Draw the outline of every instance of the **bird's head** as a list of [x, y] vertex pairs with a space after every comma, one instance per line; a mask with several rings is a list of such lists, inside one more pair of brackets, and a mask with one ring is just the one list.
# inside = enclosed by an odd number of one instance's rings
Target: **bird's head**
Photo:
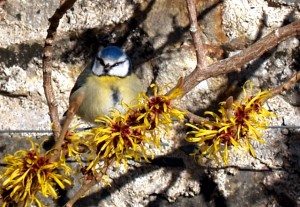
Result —
[[95, 75], [100, 76], [111, 76], [124, 77], [130, 74], [131, 70], [130, 60], [129, 59], [125, 52], [118, 47], [114, 46], [108, 46], [98, 52], [93, 64], [92, 69], [92, 71]]

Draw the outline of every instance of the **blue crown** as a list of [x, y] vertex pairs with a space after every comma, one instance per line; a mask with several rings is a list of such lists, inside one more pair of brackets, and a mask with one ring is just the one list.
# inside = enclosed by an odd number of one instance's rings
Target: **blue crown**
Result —
[[113, 46], [109, 46], [105, 48], [101, 51], [101, 57], [104, 59], [116, 60], [120, 58], [122, 56], [126, 56], [126, 55], [119, 47]]

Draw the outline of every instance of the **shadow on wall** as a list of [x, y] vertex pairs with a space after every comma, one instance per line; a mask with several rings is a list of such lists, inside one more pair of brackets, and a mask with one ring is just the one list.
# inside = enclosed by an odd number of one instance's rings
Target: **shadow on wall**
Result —
[[6, 48], [0, 48], [0, 62], [3, 64], [7, 67], [11, 67], [15, 65], [18, 65], [23, 68], [26, 68], [29, 62], [35, 57], [41, 58], [42, 57], [43, 47], [41, 44], [37, 43], [32, 43], [34, 44], [24, 44], [16, 45]]

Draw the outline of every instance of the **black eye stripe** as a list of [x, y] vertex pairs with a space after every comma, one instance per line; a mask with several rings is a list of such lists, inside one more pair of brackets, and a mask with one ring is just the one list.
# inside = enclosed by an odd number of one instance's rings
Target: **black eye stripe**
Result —
[[105, 66], [105, 64], [102, 58], [96, 57], [96, 58], [102, 66]]

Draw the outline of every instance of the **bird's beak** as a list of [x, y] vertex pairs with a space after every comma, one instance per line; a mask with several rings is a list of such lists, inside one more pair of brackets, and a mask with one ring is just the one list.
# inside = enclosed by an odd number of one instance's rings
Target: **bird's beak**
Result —
[[110, 68], [110, 66], [109, 65], [105, 65], [104, 68], [104, 73], [107, 74], [109, 72]]

